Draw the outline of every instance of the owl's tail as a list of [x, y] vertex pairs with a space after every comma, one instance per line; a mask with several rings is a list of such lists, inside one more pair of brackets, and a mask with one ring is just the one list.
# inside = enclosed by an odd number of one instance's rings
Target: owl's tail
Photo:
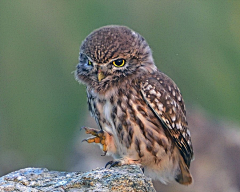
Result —
[[180, 157], [179, 165], [180, 171], [180, 172], [175, 179], [178, 183], [185, 185], [190, 185], [193, 181], [192, 176], [189, 170], [189, 169], [185, 163], [182, 157]]

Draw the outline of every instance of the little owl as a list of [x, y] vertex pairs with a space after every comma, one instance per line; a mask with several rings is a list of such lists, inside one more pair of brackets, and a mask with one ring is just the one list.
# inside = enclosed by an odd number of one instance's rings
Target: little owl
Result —
[[81, 45], [80, 49], [79, 62], [76, 68], [75, 75], [77, 81], [86, 85], [89, 110], [97, 123], [99, 129], [88, 128], [84, 128], [87, 134], [94, 135], [90, 138], [84, 140], [90, 143], [99, 143], [106, 155], [112, 155], [115, 160], [106, 164], [111, 166], [129, 164], [140, 164], [144, 169], [145, 173], [154, 179], [157, 179], [164, 183], [175, 180], [181, 184], [188, 185], [192, 183], [192, 177], [189, 171], [190, 164], [193, 157], [193, 152], [190, 134], [188, 127], [184, 102], [179, 89], [172, 79], [157, 69], [153, 59], [151, 50], [147, 42], [141, 35], [126, 27], [113, 25], [103, 27], [94, 31], [88, 35]]

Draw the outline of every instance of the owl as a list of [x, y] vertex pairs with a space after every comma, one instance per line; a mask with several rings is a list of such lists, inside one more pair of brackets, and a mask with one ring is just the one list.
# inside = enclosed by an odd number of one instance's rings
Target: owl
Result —
[[111, 166], [129, 164], [138, 164], [144, 168], [145, 174], [164, 183], [174, 180], [183, 185], [188, 185], [192, 183], [192, 177], [189, 170], [191, 161], [193, 158], [193, 151], [191, 139], [186, 118], [186, 112], [184, 102], [179, 89], [172, 79], [156, 68], [153, 58], [151, 50], [145, 39], [139, 34], [124, 26], [111, 25], [100, 28], [90, 33], [82, 43], [80, 48], [79, 61], [75, 71], [75, 79], [86, 86], [89, 111], [94, 118], [98, 126], [98, 129], [84, 127], [87, 134], [91, 134], [93, 136], [84, 140], [90, 143], [95, 143], [99, 144], [105, 155], [110, 155], [115, 159], [106, 164]]

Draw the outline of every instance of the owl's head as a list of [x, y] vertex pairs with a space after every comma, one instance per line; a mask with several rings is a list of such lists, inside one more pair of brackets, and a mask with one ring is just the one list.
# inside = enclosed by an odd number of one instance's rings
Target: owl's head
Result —
[[154, 64], [150, 47], [144, 38], [139, 34], [124, 26], [111, 25], [100, 28], [90, 33], [82, 43], [80, 48], [79, 61], [77, 68], [75, 72], [75, 76], [78, 81], [84, 84], [93, 89], [100, 91], [106, 90], [112, 86], [118, 86], [122, 81], [126, 81], [133, 78], [139, 78], [134, 75], [139, 75], [156, 70], [158, 70]]

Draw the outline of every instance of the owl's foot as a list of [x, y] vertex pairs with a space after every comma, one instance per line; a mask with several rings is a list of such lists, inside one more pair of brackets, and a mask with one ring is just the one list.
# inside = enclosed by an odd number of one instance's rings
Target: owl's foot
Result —
[[104, 153], [105, 156], [107, 152], [106, 138], [105, 134], [106, 134], [103, 130], [99, 130], [91, 128], [83, 127], [84, 130], [85, 128], [85, 133], [88, 134], [90, 134], [94, 136], [95, 137], [92, 137], [82, 140], [82, 142], [85, 141], [89, 143], [95, 143], [100, 144], [102, 145], [102, 149]]
[[111, 161], [107, 162], [107, 164], [105, 166], [106, 169], [109, 165], [109, 168], [116, 166], [121, 166], [121, 164], [122, 166], [121, 161]]
[[105, 165], [105, 167], [106, 169], [109, 165], [109, 168], [117, 166], [128, 165], [132, 164], [139, 165], [140, 165], [141, 168], [143, 168], [142, 165], [141, 165], [139, 160], [134, 160], [127, 158], [123, 158], [121, 159], [110, 161]]

